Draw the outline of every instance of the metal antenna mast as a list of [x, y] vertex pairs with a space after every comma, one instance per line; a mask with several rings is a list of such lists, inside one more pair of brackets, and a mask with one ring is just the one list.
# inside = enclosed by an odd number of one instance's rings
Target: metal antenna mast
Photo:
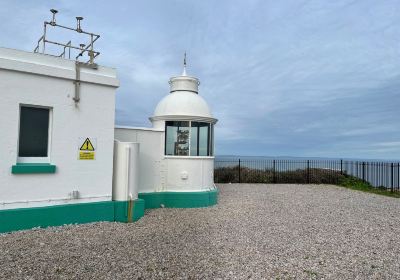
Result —
[[185, 50], [184, 56], [183, 67], [183, 71], [182, 76], [186, 76], [187, 75], [186, 72], [186, 64], [187, 66], [186, 61], [186, 52]]
[[[44, 20], [44, 29], [43, 34], [38, 41], [37, 45], [33, 52], [39, 53], [41, 48], [41, 53], [46, 53], [46, 44], [51, 44], [63, 47], [63, 52], [57, 56], [65, 58], [66, 54], [67, 54], [66, 50], [68, 49], [68, 58], [71, 58], [71, 50], [75, 50], [79, 52], [75, 59], [77, 60], [85, 54], [88, 54], [89, 60], [85, 63], [90, 64], [94, 64], [94, 59], [101, 53], [94, 50], [94, 42], [100, 38], [100, 35], [89, 32], [84, 31], [81, 26], [81, 22], [83, 19], [83, 17], [76, 17], [77, 23], [76, 28], [67, 27], [56, 23], [56, 15], [58, 11], [54, 9], [49, 10], [52, 14], [52, 20], [49, 22]], [[89, 35], [89, 43], [85, 44], [79, 44], [79, 46], [72, 45], [71, 40], [66, 43], [62, 43], [53, 41], [47, 39], [46, 35], [48, 27], [56, 27], [68, 30], [77, 32], [81, 34]]]

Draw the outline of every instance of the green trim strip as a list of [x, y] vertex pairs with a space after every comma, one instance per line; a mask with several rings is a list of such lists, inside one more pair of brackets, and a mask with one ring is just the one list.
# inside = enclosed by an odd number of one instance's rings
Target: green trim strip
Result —
[[159, 208], [163, 206], [169, 208], [189, 208], [206, 207], [211, 206], [217, 204], [218, 198], [218, 189], [214, 189], [216, 190], [197, 192], [161, 192], [143, 193], [139, 193], [139, 198], [145, 200], [145, 209], [150, 209]]
[[35, 227], [39, 227], [58, 226], [66, 224], [81, 223], [86, 223], [100, 221], [114, 221], [114, 201], [105, 201], [103, 202], [83, 203], [58, 205], [42, 207], [26, 208], [4, 210], [0, 211], [0, 232], [5, 232], [25, 229], [29, 229]]
[[55, 173], [56, 171], [56, 167], [57, 166], [46, 163], [16, 163], [18, 164], [12, 166], [11, 173], [14, 174], [25, 174], [44, 173]]
[[80, 224], [85, 223], [104, 221], [130, 222], [128, 217], [129, 205], [131, 205], [131, 209], [130, 216], [132, 221], [136, 221], [143, 217], [145, 209], [149, 209], [162, 207], [175, 208], [190, 208], [211, 206], [217, 204], [218, 190], [216, 189], [211, 191], [197, 192], [164, 192], [140, 193], [139, 198], [131, 203], [128, 201], [108, 201], [85, 203], [68, 204], [40, 207], [0, 210], [0, 233], [39, 227], [57, 226], [76, 223]]
[[[101, 202], [83, 203], [59, 205], [40, 207], [0, 210], [0, 233], [34, 228], [35, 227], [41, 227], [58, 226], [68, 224], [80, 224], [94, 222], [105, 221], [114, 222], [112, 221], [124, 222], [128, 222], [128, 208], [129, 202], [125, 201], [103, 201]], [[141, 198], [133, 201], [132, 206], [132, 221], [138, 221], [144, 214], [144, 202]]]

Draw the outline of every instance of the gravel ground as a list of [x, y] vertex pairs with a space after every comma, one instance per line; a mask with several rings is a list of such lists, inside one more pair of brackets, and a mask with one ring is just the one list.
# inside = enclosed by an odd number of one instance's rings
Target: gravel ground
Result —
[[198, 209], [159, 209], [148, 211], [143, 219], [133, 224], [107, 223], [98, 223], [31, 230], [0, 235], [0, 279], [226, 279], [400, 279], [400, 200], [331, 186], [313, 185], [219, 185], [220, 191], [219, 204], [213, 207]]

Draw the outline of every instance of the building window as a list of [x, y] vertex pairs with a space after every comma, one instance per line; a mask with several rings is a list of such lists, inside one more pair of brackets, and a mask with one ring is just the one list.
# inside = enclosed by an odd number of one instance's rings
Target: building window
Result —
[[19, 143], [18, 156], [21, 161], [25, 161], [22, 159], [31, 158], [37, 159], [44, 158], [48, 158], [49, 134], [50, 108], [24, 106], [20, 106], [20, 111]]
[[165, 155], [189, 156], [189, 122], [185, 121], [166, 121], [166, 132]]
[[210, 125], [209, 123], [195, 122], [191, 122], [191, 143], [190, 155], [193, 156], [209, 156], [210, 154]]
[[213, 127], [210, 123], [200, 122], [176, 121], [166, 121], [165, 140], [165, 155], [184, 156], [213, 156], [213, 137], [212, 135]]

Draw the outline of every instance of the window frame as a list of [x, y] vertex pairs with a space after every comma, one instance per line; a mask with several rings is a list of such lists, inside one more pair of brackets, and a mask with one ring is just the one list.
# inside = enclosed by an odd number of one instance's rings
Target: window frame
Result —
[[[183, 120], [166, 120], [164, 127], [164, 157], [169, 158], [167, 157], [174, 158], [214, 158], [214, 137], [213, 133], [214, 125], [212, 122], [199, 121]], [[189, 143], [188, 150], [188, 155], [167, 155], [167, 122], [188, 122], [189, 132], [188, 145]], [[207, 155], [191, 155], [192, 135], [192, 123], [204, 123], [208, 125], [207, 134]], [[197, 154], [199, 154], [199, 149], [200, 131], [199, 127], [195, 127], [197, 128], [197, 143]]]
[[[212, 156], [211, 149], [210, 151], [211, 141], [211, 133], [210, 135], [211, 127], [212, 123], [206, 122], [205, 122], [194, 121], [190, 122], [190, 128], [191, 128], [190, 132], [192, 132], [192, 128], [196, 128], [196, 142], [195, 140], [196, 146], [196, 155], [191, 155], [190, 153], [190, 156], [199, 157], [207, 157]], [[201, 139], [202, 134], [204, 136], [201, 132], [201, 128], [205, 128], [203, 127], [207, 127], [206, 144], [206, 146], [201, 145], [201, 141], [199, 140], [203, 140], [205, 139]], [[200, 151], [202, 147], [206, 149], [206, 154], [208, 155], [200, 155]], [[194, 123], [198, 124], [196, 126], [192, 126], [193, 122]], [[190, 133], [190, 139], [192, 139], [192, 135]], [[192, 151], [192, 146], [190, 146], [190, 151]], [[189, 142], [192, 143], [192, 142], [193, 141]]]
[[[191, 128], [191, 122], [189, 121], [184, 121], [178, 120], [180, 121], [165, 121], [164, 142], [164, 155], [167, 156], [185, 157], [190, 156], [190, 138], [191, 132], [190, 134]], [[189, 137], [188, 138], [188, 155], [167, 155], [167, 122], [178, 122], [182, 123], [183, 122], [187, 122], [188, 124]], [[177, 126], [177, 128], [182, 127], [184, 126]]]
[[[31, 104], [21, 104], [23, 103], [19, 104], [18, 126], [17, 154], [17, 163], [50, 163], [51, 155], [50, 155], [52, 139], [52, 133], [53, 119], [53, 108], [48, 106], [37, 105]], [[20, 131], [21, 121], [21, 107], [38, 108], [43, 109], [47, 109], [49, 114], [48, 129], [47, 155], [46, 157], [20, 157], [19, 154]]]

